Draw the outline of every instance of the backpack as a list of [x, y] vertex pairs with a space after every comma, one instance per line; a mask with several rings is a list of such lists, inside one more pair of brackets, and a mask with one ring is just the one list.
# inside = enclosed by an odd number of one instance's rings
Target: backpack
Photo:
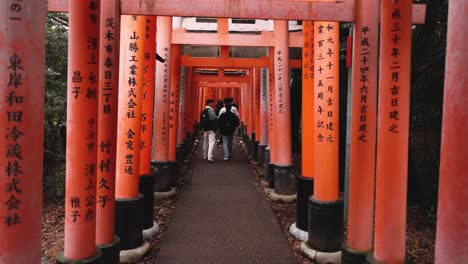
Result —
[[209, 124], [209, 117], [208, 108], [206, 108], [201, 112], [200, 119], [200, 128], [204, 130]]
[[224, 113], [226, 116], [226, 120], [225, 127], [226, 125], [226, 130], [233, 131], [239, 126], [239, 119], [235, 114], [231, 112], [231, 108], [227, 109], [226, 108], [226, 113]]

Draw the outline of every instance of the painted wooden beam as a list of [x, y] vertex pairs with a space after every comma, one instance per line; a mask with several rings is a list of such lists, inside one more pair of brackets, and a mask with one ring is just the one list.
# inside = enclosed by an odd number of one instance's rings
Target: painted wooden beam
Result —
[[196, 74], [193, 78], [194, 81], [216, 82], [235, 82], [242, 83], [247, 82], [251, 79], [247, 75], [235, 77], [233, 76], [228, 76], [210, 75], [206, 75]]
[[[172, 44], [202, 45], [212, 46], [210, 45], [231, 46], [265, 47], [274, 47], [274, 32], [264, 31], [257, 35], [249, 34], [231, 34], [195, 32], [197, 33], [188, 32], [184, 29], [174, 29], [172, 33]], [[291, 32], [289, 35], [289, 39], [290, 47], [302, 47], [302, 32]]]
[[[209, 57], [191, 57], [184, 54], [181, 58], [181, 66], [204, 67], [225, 68], [229, 68], [233, 67], [238, 68], [246, 68], [250, 67], [255, 68], [269, 68], [269, 57], [253, 58], [231, 58]], [[301, 59], [290, 59], [290, 68], [301, 68]]]
[[[228, 0], [180, 0], [176, 1], [172, 0], [121, 0], [121, 14], [151, 15], [164, 16], [205, 17], [228, 18], [232, 17], [239, 18], [273, 19], [294, 20], [313, 20], [330, 21], [353, 22], [355, 18], [355, 5], [353, 0], [343, 0], [335, 2], [317, 2], [290, 0], [240, 0], [236, 1]], [[423, 24], [425, 20], [426, 9], [426, 5], [422, 4], [413, 4], [413, 24]], [[48, 0], [48, 12], [68, 12], [68, 0]]]
[[221, 82], [223, 81], [216, 82], [212, 82], [203, 81], [199, 82], [199, 84], [200, 87], [220, 88], [240, 88], [244, 86], [245, 85], [245, 81], [244, 83], [236, 82]]

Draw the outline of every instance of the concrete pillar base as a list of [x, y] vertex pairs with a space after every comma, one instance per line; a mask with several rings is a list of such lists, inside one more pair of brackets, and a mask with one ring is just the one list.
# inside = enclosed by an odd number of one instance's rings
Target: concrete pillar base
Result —
[[268, 188], [274, 188], [274, 169], [275, 165], [271, 163], [268, 163], [268, 165], [264, 167], [264, 176], [265, 180], [268, 184]]
[[341, 251], [343, 240], [343, 198], [336, 201], [320, 201], [311, 196], [309, 199], [308, 222], [308, 242], [311, 247], [312, 248], [318, 251], [327, 252], [334, 252]]
[[164, 199], [169, 197], [174, 196], [177, 194], [176, 188], [171, 188], [170, 191], [164, 192], [154, 192], [154, 199], [159, 200]]
[[172, 186], [172, 167], [171, 162], [163, 161], [152, 161], [152, 166], [157, 167], [158, 171], [155, 176], [154, 181], [154, 186], [153, 191], [156, 192], [166, 192], [171, 190]]
[[73, 259], [69, 259], [65, 257], [64, 258], [63, 252], [60, 252], [57, 257], [56, 259], [56, 263], [59, 264], [102, 264], [102, 253], [97, 247], [95, 255], [92, 256], [86, 259], [79, 260]]
[[143, 230], [143, 238], [145, 239], [149, 239], [156, 235], [159, 231], [159, 225], [155, 222], [154, 221], [152, 227]]
[[269, 184], [267, 181], [263, 180], [260, 181], [260, 186], [263, 188], [268, 188], [268, 184]]
[[374, 252], [372, 251], [367, 254], [365, 264], [384, 264], [383, 262], [379, 261], [374, 258]]
[[300, 249], [301, 253], [302, 253], [308, 258], [316, 263], [321, 264], [340, 264], [341, 258], [341, 251], [333, 252], [324, 252], [318, 251], [310, 247], [310, 246], [307, 241], [305, 241], [301, 244]]
[[122, 250], [120, 253], [120, 263], [135, 263], [141, 260], [143, 257], [148, 251], [150, 247], [150, 245], [148, 242], [144, 241], [139, 247], [133, 249], [127, 250]]
[[141, 175], [139, 182], [139, 191], [143, 196], [143, 229], [147, 229], [153, 227], [153, 219], [154, 201], [153, 190], [155, 175], [155, 173], [148, 173], [150, 174]]
[[341, 263], [346, 264], [359, 264], [366, 263], [366, 257], [369, 252], [362, 252], [354, 250], [349, 247], [345, 244], [343, 244], [342, 250]]
[[314, 182], [313, 178], [306, 177], [300, 176], [296, 176], [297, 188], [297, 192], [296, 215], [296, 224], [297, 228], [307, 233], [308, 231], [308, 218], [309, 198], [313, 193]]
[[171, 187], [177, 187], [179, 177], [179, 173], [178, 162], [176, 161], [170, 161], [168, 162], [170, 167], [171, 173]]
[[116, 264], [120, 263], [119, 259], [120, 247], [120, 239], [114, 235], [114, 239], [111, 243], [103, 245], [99, 245], [97, 246], [101, 251], [103, 255], [102, 259], [102, 263]]
[[294, 223], [290, 226], [289, 231], [296, 239], [303, 241], [307, 241], [308, 237], [308, 232], [297, 228], [296, 223]]
[[292, 195], [296, 193], [296, 181], [294, 171], [294, 167], [292, 166], [281, 166], [278, 165], [274, 166], [274, 188], [276, 193], [282, 195]]
[[251, 152], [252, 160], [255, 162], [259, 161], [258, 160], [258, 151], [259, 141], [252, 141], [251, 147], [251, 151], [249, 152]]
[[274, 189], [269, 193], [269, 197], [272, 201], [277, 202], [290, 203], [294, 202], [297, 198], [297, 196], [296, 194], [288, 195], [277, 194]]
[[121, 248], [123, 250], [127, 250], [139, 247], [143, 241], [143, 236], [142, 232], [143, 228], [143, 214], [144, 200], [143, 195], [139, 194], [139, 196], [134, 198], [124, 199], [115, 199], [115, 235], [120, 238]]
[[258, 150], [257, 161], [258, 165], [264, 166], [265, 160], [265, 153], [267, 145], [258, 145]]
[[185, 156], [185, 143], [183, 143], [178, 145], [177, 144], [176, 150], [176, 154], [177, 166], [178, 170], [177, 172], [179, 176], [180, 174], [180, 169], [182, 168]]

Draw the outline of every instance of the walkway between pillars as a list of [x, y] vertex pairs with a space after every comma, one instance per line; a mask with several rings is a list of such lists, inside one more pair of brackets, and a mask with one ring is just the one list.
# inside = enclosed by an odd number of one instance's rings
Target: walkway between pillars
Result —
[[157, 264], [180, 263], [202, 264], [217, 263], [255, 263], [282, 264], [297, 263], [291, 252], [286, 239], [277, 222], [274, 215], [261, 190], [257, 187], [255, 179], [250, 169], [246, 155], [235, 142], [233, 152], [233, 159], [229, 161], [222, 161], [222, 148], [216, 147], [214, 151], [215, 163], [211, 164], [201, 158], [201, 145], [199, 146], [198, 155], [193, 163], [193, 174], [191, 182], [186, 184], [177, 203], [175, 215], [170, 224], [161, 246], [161, 250], [156, 260]]

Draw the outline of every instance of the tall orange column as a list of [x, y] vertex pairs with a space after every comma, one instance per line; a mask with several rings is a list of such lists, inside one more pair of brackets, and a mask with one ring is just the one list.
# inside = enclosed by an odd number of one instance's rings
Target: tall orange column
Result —
[[439, 195], [435, 257], [435, 264], [450, 263], [463, 263], [468, 261], [468, 210], [467, 206], [468, 196], [466, 189], [468, 182], [467, 172], [468, 166], [466, 160], [468, 153], [468, 141], [465, 128], [468, 122], [468, 76], [466, 72], [468, 65], [468, 49], [466, 45], [468, 26], [466, 22], [466, 16], [468, 9], [466, 2], [449, 0], [447, 43], [445, 73], [445, 83], [440, 166]]
[[13, 264], [32, 263], [41, 263], [41, 227], [43, 152], [44, 93], [45, 51], [45, 23], [46, 5], [45, 1], [4, 1], [0, 15], [0, 81], [1, 93], [0, 108], [2, 112], [0, 145], [2, 156], [0, 163], [1, 172], [0, 177], [1, 190], [0, 195], [0, 262]]
[[255, 68], [255, 95], [254, 93], [255, 100], [254, 104], [255, 114], [255, 127], [256, 139], [259, 143], [261, 134], [260, 131], [260, 115], [261, 109], [260, 111], [261, 93], [261, 69], [259, 68]]
[[179, 98], [179, 115], [177, 145], [181, 147], [184, 143], [186, 132], [187, 116], [186, 105], [186, 101], [193, 102], [189, 100], [186, 100], [188, 94], [187, 91], [187, 74], [186, 67], [181, 67], [180, 70], [180, 75]]
[[314, 130], [315, 123], [314, 118], [314, 74], [313, 70], [314, 63], [313, 59], [314, 55], [314, 25], [312, 21], [303, 21], [303, 30], [302, 34], [303, 38], [302, 57], [302, 107], [301, 114], [302, 124], [301, 157], [302, 173], [296, 178], [297, 182], [296, 223], [291, 226], [290, 231], [297, 238], [303, 240], [307, 240], [308, 224], [308, 204], [309, 198], [313, 193], [313, 160]]
[[57, 256], [57, 263], [69, 263], [79, 260], [92, 259], [92, 264], [99, 261], [103, 254], [95, 248], [96, 228], [96, 179], [98, 108], [99, 44], [99, 1], [87, 0], [89, 1], [69, 2], [69, 39], [68, 58], [67, 124], [66, 177], [64, 251]]
[[99, 76], [98, 99], [97, 168], [96, 221], [96, 244], [101, 250], [103, 254], [103, 261], [110, 263], [119, 263], [119, 245], [120, 239], [114, 235], [115, 203], [115, 184], [116, 144], [117, 114], [119, 67], [120, 16], [119, 1], [104, 1], [101, 3], [100, 24], [99, 51]]
[[259, 135], [258, 156], [257, 161], [259, 165], [264, 165], [265, 159], [265, 150], [268, 144], [268, 103], [267, 99], [268, 99], [267, 95], [268, 87], [268, 73], [267, 68], [262, 68], [260, 71], [260, 104], [259, 109], [260, 114], [259, 119], [260, 120], [259, 125]]
[[374, 246], [374, 255], [369, 257], [372, 262], [399, 263], [405, 263], [405, 240], [406, 218], [408, 154], [410, 87], [410, 73], [412, 10], [412, 0], [401, 0], [397, 2], [381, 1], [380, 38], [380, 53], [378, 114], [377, 135], [376, 188]]
[[264, 170], [265, 180], [268, 184], [269, 189], [274, 187], [274, 168], [276, 161], [276, 133], [275, 110], [275, 92], [274, 57], [274, 48], [270, 46], [269, 51], [269, 63], [268, 74], [269, 72], [268, 81], [268, 87], [269, 85], [268, 94], [268, 146], [265, 151], [265, 163]]
[[356, 0], [357, 13], [354, 28], [352, 66], [352, 104], [350, 147], [350, 157], [348, 215], [348, 232], [347, 241], [342, 250], [342, 263], [363, 263], [367, 254], [373, 247], [373, 226], [374, 188], [376, 129], [378, 52], [378, 2], [370, 0]]
[[274, 194], [281, 195], [294, 195], [296, 192], [296, 183], [292, 163], [291, 129], [290, 108], [290, 79], [289, 56], [289, 38], [288, 21], [284, 20], [274, 20], [275, 41], [274, 60], [275, 84], [275, 107], [274, 111], [276, 126], [276, 140], [275, 144], [276, 150], [276, 161], [274, 169]]
[[253, 113], [252, 111], [253, 135], [255, 135], [255, 138], [252, 136], [252, 144], [251, 155], [254, 162], [258, 162], [258, 149], [260, 133], [260, 68], [253, 68], [253, 74], [252, 95], [252, 99]]
[[314, 66], [314, 102], [314, 126], [313, 161], [312, 172], [314, 179], [314, 186], [313, 195], [309, 200], [309, 210], [308, 245], [315, 250], [325, 252], [337, 252], [341, 250], [343, 235], [343, 200], [339, 198], [338, 170], [339, 150], [339, 45], [339, 22], [314, 22]]
[[170, 88], [169, 131], [169, 137], [168, 160], [169, 160], [172, 172], [172, 186], [176, 187], [178, 178], [177, 145], [178, 136], [179, 106], [179, 98], [180, 76], [180, 67], [181, 45], [173, 45], [171, 51], [171, 60], [170, 77], [171, 81]]
[[143, 226], [143, 215], [144, 197], [139, 193], [141, 126], [141, 119], [143, 100], [143, 90], [145, 59], [144, 56], [145, 47], [146, 21], [146, 16], [135, 16], [123, 15], [121, 18], [120, 51], [118, 105], [117, 142], [116, 167], [116, 215], [115, 230], [116, 234], [121, 240], [121, 248], [124, 250], [132, 250], [138, 248], [144, 243], [142, 234]]
[[170, 111], [171, 65], [171, 53], [172, 17], [164, 16], [157, 16], [157, 31], [156, 36], [157, 52], [161, 57], [165, 59], [165, 63], [158, 63], [156, 66], [156, 84], [154, 116], [154, 125], [153, 142], [152, 161], [159, 171], [155, 177], [154, 192], [166, 192], [171, 190], [172, 172], [172, 167], [169, 161], [169, 143]]
[[142, 106], [141, 115], [140, 142], [140, 162], [139, 166], [140, 170], [139, 189], [140, 193], [144, 196], [143, 217], [143, 233], [145, 238], [153, 236], [158, 231], [158, 227], [157, 223], [153, 222], [154, 194], [153, 187], [154, 183], [155, 173], [151, 171], [151, 151], [153, 128], [154, 91], [155, 87], [155, 65], [157, 61], [155, 57], [156, 51], [155, 41], [156, 29], [156, 16], [146, 16], [145, 18], [144, 52], [142, 91], [141, 102]]

